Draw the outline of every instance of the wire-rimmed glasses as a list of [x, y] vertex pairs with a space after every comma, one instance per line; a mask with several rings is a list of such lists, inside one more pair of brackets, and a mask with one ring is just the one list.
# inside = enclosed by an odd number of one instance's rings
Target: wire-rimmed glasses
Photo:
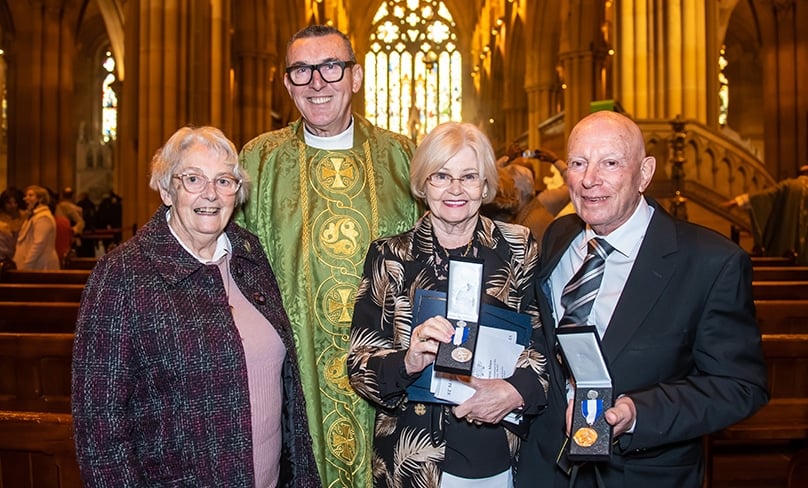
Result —
[[353, 61], [328, 61], [322, 63], [313, 65], [299, 64], [288, 67], [285, 70], [291, 83], [296, 86], [304, 86], [309, 84], [312, 80], [314, 71], [318, 72], [323, 81], [330, 83], [335, 83], [341, 81], [344, 76], [345, 68], [357, 64]]
[[242, 181], [231, 176], [227, 175], [216, 176], [213, 180], [204, 175], [196, 173], [181, 173], [171, 175], [181, 181], [184, 188], [188, 193], [197, 194], [205, 190], [210, 183], [213, 182], [214, 188], [217, 193], [222, 196], [230, 196], [235, 194], [241, 187]]
[[469, 173], [456, 177], [444, 172], [438, 172], [430, 174], [427, 178], [427, 181], [434, 187], [443, 189], [451, 186], [454, 181], [458, 181], [464, 188], [473, 189], [479, 188], [481, 185], [483, 180], [479, 174], [480, 173]]

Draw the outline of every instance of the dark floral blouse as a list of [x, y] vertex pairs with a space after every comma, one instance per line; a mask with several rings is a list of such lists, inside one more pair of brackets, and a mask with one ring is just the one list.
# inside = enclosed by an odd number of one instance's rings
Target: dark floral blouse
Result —
[[[357, 293], [352, 324], [348, 371], [353, 388], [377, 407], [374, 440], [373, 473], [375, 486], [400, 487], [438, 487], [443, 471], [465, 478], [482, 478], [500, 473], [514, 466], [520, 443], [530, 417], [538, 413], [545, 404], [548, 381], [543, 339], [537, 304], [534, 277], [538, 262], [537, 244], [526, 227], [494, 221], [480, 216], [470, 248], [447, 250], [440, 246], [433, 234], [430, 214], [426, 213], [412, 230], [396, 236], [380, 239], [372, 243], [366, 258], [363, 277]], [[523, 397], [525, 421], [517, 428], [507, 424], [475, 426], [453, 416], [450, 407], [434, 403], [409, 402], [405, 390], [419, 375], [407, 375], [403, 359], [410, 343], [411, 329], [421, 324], [412, 324], [412, 304], [416, 288], [447, 291], [448, 256], [466, 254], [484, 260], [485, 302], [532, 316], [533, 332], [531, 343], [520, 356], [515, 374], [507, 379]]]

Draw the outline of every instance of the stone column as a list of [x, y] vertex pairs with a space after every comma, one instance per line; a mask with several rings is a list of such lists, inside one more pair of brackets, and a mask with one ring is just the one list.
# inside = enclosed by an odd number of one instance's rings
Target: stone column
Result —
[[140, 227], [151, 217], [160, 202], [159, 195], [148, 187], [151, 157], [171, 134], [184, 125], [215, 125], [231, 136], [229, 108], [230, 92], [230, 49], [229, 2], [225, 0], [211, 0], [207, 2], [190, 2], [178, 0], [128, 0], [126, 6], [125, 62], [126, 74], [119, 118], [119, 147], [121, 163], [116, 191], [123, 197], [123, 215], [124, 239], [133, 226]]
[[[708, 99], [717, 96], [717, 68], [718, 43], [713, 34], [716, 27], [715, 2], [704, 2], [700, 0], [627, 0], [615, 3], [618, 36], [615, 43], [616, 97], [628, 112], [638, 119], [657, 118], [672, 118], [679, 114], [686, 119], [695, 119], [717, 124], [717, 114], [708, 114]], [[708, 19], [713, 25], [708, 30]]]
[[6, 36], [7, 87], [8, 113], [8, 184], [23, 188], [31, 184], [46, 186], [57, 192], [64, 185], [74, 185], [75, 171], [74, 151], [77, 128], [73, 127], [73, 94], [74, 86], [73, 71], [76, 49], [74, 33], [81, 6], [77, 0], [26, 0], [6, 3], [15, 22], [13, 35]]
[[603, 21], [603, 7], [601, 1], [589, 0], [572, 0], [562, 10], [562, 30], [559, 55], [562, 67], [563, 79], [567, 86], [565, 93], [565, 140], [574, 125], [590, 112], [590, 102], [602, 98], [604, 94], [600, 77], [607, 51], [601, 28]]
[[270, 7], [269, 2], [258, 0], [241, 0], [236, 3], [234, 15], [235, 31], [233, 42], [234, 61], [235, 99], [234, 141], [239, 148], [255, 136], [272, 129], [273, 83], [276, 78], [280, 81], [284, 73], [278, 73], [279, 59], [275, 34], [279, 30], [266, 28], [277, 24], [276, 9]]
[[808, 55], [808, 35], [804, 26], [808, 16], [808, 5], [794, 0], [757, 0], [756, 5], [761, 13], [762, 35], [761, 51], [763, 59], [763, 77], [764, 99], [768, 101], [763, 108], [765, 120], [765, 159], [767, 167], [776, 180], [795, 176], [800, 165], [808, 163], [808, 96], [799, 84], [808, 78]]

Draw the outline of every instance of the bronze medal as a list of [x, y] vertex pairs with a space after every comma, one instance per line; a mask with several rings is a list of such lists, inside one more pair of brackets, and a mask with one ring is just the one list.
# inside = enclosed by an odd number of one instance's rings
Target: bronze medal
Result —
[[459, 347], [452, 351], [451, 355], [454, 360], [458, 362], [463, 363], [468, 362], [472, 358], [472, 354], [470, 350], [463, 347]]

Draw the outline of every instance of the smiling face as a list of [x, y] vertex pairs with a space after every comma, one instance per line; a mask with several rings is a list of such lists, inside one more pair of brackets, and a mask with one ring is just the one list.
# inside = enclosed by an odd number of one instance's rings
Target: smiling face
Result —
[[38, 196], [33, 189], [27, 189], [23, 199], [25, 203], [28, 210], [31, 210], [36, 207], [40, 200]]
[[[284, 84], [311, 132], [319, 136], [332, 136], [342, 133], [348, 128], [351, 118], [351, 103], [353, 95], [359, 91], [363, 78], [362, 66], [357, 64], [350, 67], [345, 67], [343, 78], [339, 81], [332, 83], [325, 82], [316, 70], [312, 74], [311, 82], [303, 86], [295, 86], [290, 82], [288, 74], [284, 74]], [[335, 34], [322, 36], [301, 38], [294, 41], [290, 46], [287, 53], [287, 66], [304, 65], [316, 65], [329, 61], [350, 61], [350, 52], [344, 39]]]
[[[179, 178], [172, 178], [174, 195], [161, 189], [161, 198], [166, 205], [172, 206], [171, 219], [171, 227], [183, 243], [204, 258], [212, 257], [218, 237], [224, 230], [234, 212], [236, 195], [225, 196], [218, 194], [212, 183], [206, 185], [201, 192], [194, 194], [187, 192]], [[225, 163], [224, 157], [215, 151], [198, 144], [187, 149], [175, 173], [193, 173], [207, 177], [210, 181], [219, 176], [232, 176], [233, 166]]]
[[583, 119], [571, 132], [568, 143], [568, 169], [566, 173], [566, 180], [576, 212], [598, 235], [607, 235], [627, 221], [636, 209], [643, 192], [651, 181], [655, 168], [655, 158], [646, 155], [641, 130], [629, 119], [614, 112], [597, 112]]
[[428, 182], [424, 187], [426, 202], [432, 214], [434, 225], [447, 229], [448, 234], [453, 232], [449, 229], [474, 226], [482, 203], [482, 196], [485, 189], [485, 182], [478, 182], [477, 186], [464, 186], [459, 179], [465, 175], [474, 174], [479, 175], [480, 171], [478, 162], [474, 152], [470, 147], [463, 147], [442, 166], [436, 173], [441, 173], [455, 179], [445, 188], [437, 188]]

